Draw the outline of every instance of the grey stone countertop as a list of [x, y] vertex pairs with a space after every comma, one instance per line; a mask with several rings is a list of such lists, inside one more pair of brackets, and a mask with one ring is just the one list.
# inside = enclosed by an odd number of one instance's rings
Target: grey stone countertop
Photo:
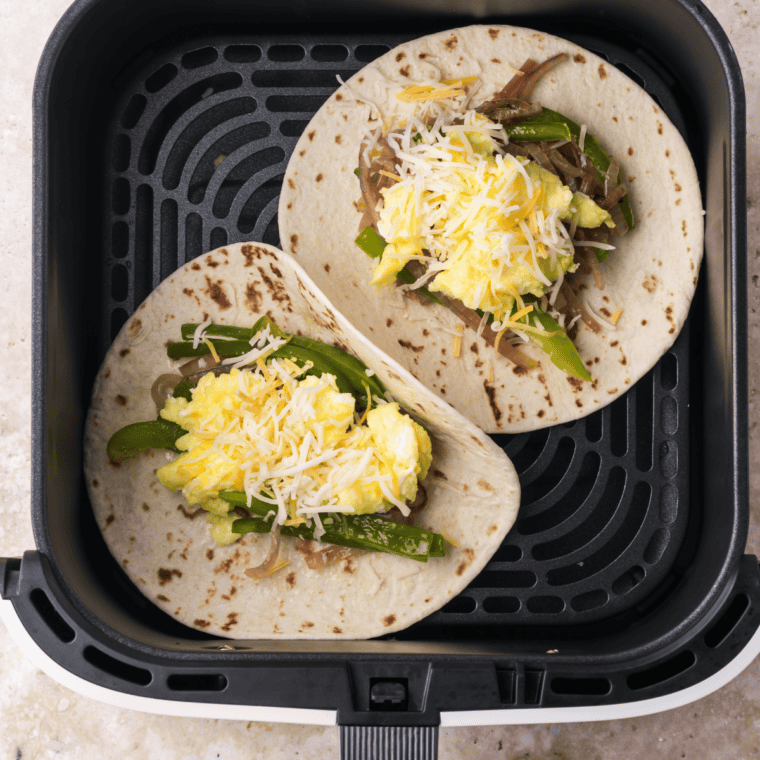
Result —
[[[0, 273], [0, 329], [5, 357], [0, 369], [0, 556], [17, 556], [34, 546], [30, 517], [31, 235], [32, 130], [31, 105], [34, 71], [48, 35], [69, 4], [69, 0], [0, 0]], [[18, 759], [63, 757], [114, 760], [201, 758], [338, 758], [337, 728], [176, 718], [137, 713], [99, 703], [63, 688], [27, 660], [0, 622], [0, 758]], [[640, 718], [582, 724], [563, 724], [441, 729], [440, 756], [443, 760], [477, 757], [511, 760], [609, 760], [625, 758], [720, 760], [760, 756], [760, 661], [756, 660], [730, 684], [707, 697], [682, 708]], [[758, 0], [705, 0], [730, 37], [743, 69], [748, 108], [749, 320], [749, 391], [751, 520], [748, 551], [760, 556], [760, 411], [756, 402], [760, 377], [760, 287], [760, 65], [759, 61], [760, 7]]]

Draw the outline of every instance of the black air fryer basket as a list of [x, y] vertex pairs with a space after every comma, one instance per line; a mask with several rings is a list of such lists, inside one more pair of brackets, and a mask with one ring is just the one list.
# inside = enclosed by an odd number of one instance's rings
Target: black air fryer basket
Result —
[[[32, 512], [37, 550], [0, 563], [4, 615], [42, 664], [75, 688], [96, 683], [101, 698], [160, 713], [339, 723], [346, 758], [398, 742], [397, 751], [434, 757], [437, 726], [596, 719], [631, 716], [682, 704], [725, 682], [760, 646], [760, 577], [755, 557], [743, 556], [748, 524], [745, 150], [743, 89], [737, 61], [721, 28], [698, 0], [615, 1], [511, 0], [454, 4], [283, 0], [277, 3], [229, 0], [79, 0], [58, 24], [43, 55], [34, 92], [34, 414]], [[685, 330], [655, 368], [623, 397], [583, 420], [527, 434], [495, 436], [519, 471], [524, 495], [518, 521], [483, 572], [441, 611], [389, 638], [355, 642], [219, 640], [179, 624], [142, 597], [108, 552], [90, 510], [82, 472], [82, 429], [95, 372], [116, 332], [151, 290], [180, 265], [212, 248], [248, 239], [278, 244], [277, 201], [288, 157], [311, 116], [344, 78], [403, 40], [470, 23], [509, 23], [557, 34], [594, 51], [646, 88], [683, 134], [697, 163], [706, 211], [706, 252], [698, 290]]]

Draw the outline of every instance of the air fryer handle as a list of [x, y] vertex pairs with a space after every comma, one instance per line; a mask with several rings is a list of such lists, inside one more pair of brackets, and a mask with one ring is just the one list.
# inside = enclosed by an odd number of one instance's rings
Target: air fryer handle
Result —
[[377, 726], [355, 725], [351, 726], [341, 725], [340, 732], [341, 760], [438, 760], [438, 726]]

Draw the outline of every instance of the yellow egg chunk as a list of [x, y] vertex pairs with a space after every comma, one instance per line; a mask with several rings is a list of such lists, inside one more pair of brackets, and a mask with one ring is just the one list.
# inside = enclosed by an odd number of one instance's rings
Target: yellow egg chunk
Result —
[[406, 509], [405, 502], [417, 494], [417, 478], [426, 476], [431, 460], [431, 442], [425, 430], [400, 411], [397, 403], [384, 403], [367, 412], [365, 425], [355, 423], [356, 412], [354, 395], [339, 392], [334, 375], [311, 376], [291, 361], [278, 359], [265, 364], [261, 360], [255, 369], [233, 369], [226, 375], [205, 374], [192, 392], [192, 400], [169, 398], [160, 415], [189, 431], [176, 442], [183, 453], [156, 472], [161, 484], [172, 490], [181, 490], [190, 505], [200, 504], [207, 512], [213, 538], [224, 546], [240, 537], [230, 530], [235, 518], [228, 503], [217, 496], [222, 491], [240, 491], [271, 505], [279, 523], [299, 524], [310, 520], [314, 514], [336, 511], [362, 514], [386, 511], [394, 505]]
[[398, 272], [411, 258], [426, 258], [430, 267], [425, 282], [428, 289], [462, 301], [466, 307], [492, 313], [498, 319], [510, 313], [515, 301], [526, 295], [542, 297], [565, 272], [574, 271], [574, 248], [563, 222], [574, 220], [582, 227], [614, 226], [610, 214], [585, 195], [572, 192], [558, 176], [526, 158], [498, 151], [494, 136], [506, 141], [503, 128], [476, 112], [467, 111], [458, 123], [417, 135], [417, 139], [401, 145], [398, 183], [380, 191], [384, 199], [377, 228], [387, 244], [371, 282], [379, 288], [395, 283]]

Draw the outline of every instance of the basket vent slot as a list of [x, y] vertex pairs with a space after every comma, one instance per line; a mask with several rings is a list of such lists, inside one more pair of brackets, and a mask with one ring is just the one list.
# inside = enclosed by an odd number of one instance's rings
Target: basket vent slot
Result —
[[174, 691], [180, 691], [184, 692], [195, 691], [218, 692], [222, 691], [228, 686], [228, 680], [224, 675], [218, 674], [173, 674], [168, 677], [167, 682], [168, 688]]
[[178, 73], [178, 69], [172, 64], [166, 64], [147, 79], [145, 84], [146, 90], [151, 93], [155, 93], [162, 89], [174, 79]]
[[634, 691], [650, 687], [675, 677], [686, 671], [696, 663], [696, 656], [691, 650], [685, 650], [672, 658], [643, 671], [629, 675], [626, 680], [627, 687]]
[[84, 659], [94, 667], [114, 677], [137, 685], [146, 686], [152, 681], [152, 675], [148, 670], [134, 666], [110, 656], [94, 646], [87, 646], [83, 652]]
[[280, 44], [271, 46], [268, 50], [267, 55], [269, 60], [277, 62], [293, 62], [302, 60], [306, 54], [304, 48], [299, 45]]
[[739, 622], [747, 610], [750, 603], [749, 599], [745, 594], [741, 593], [736, 596], [720, 618], [715, 624], [707, 633], [704, 638], [705, 645], [711, 648], [719, 646], [728, 636]]
[[124, 110], [121, 120], [121, 126], [125, 129], [133, 129], [137, 124], [144, 111], [147, 104], [147, 99], [142, 94], [134, 94]]
[[313, 60], [321, 62], [336, 62], [345, 61], [348, 57], [348, 49], [342, 45], [330, 45], [324, 44], [314, 46], [311, 51], [311, 56]]
[[498, 596], [496, 597], [487, 597], [483, 600], [482, 605], [483, 610], [487, 613], [496, 614], [512, 614], [517, 612], [521, 609], [521, 604], [518, 598], [510, 596]]
[[228, 61], [234, 63], [249, 63], [258, 61], [261, 57], [261, 49], [255, 45], [233, 45], [226, 48], [224, 54], [224, 58]]
[[525, 704], [539, 704], [542, 696], [545, 673], [543, 670], [525, 669]]
[[516, 700], [516, 673], [514, 669], [496, 669], [496, 676], [500, 702], [503, 704], [515, 704]]
[[218, 51], [213, 47], [205, 47], [185, 54], [182, 58], [182, 64], [185, 69], [194, 69], [209, 65], [215, 62], [218, 58]]
[[75, 632], [68, 624], [53, 605], [45, 592], [39, 588], [34, 588], [30, 594], [30, 599], [35, 609], [50, 630], [64, 643], [69, 643], [73, 641], [75, 637]]
[[678, 359], [674, 354], [669, 352], [664, 355], [661, 361], [660, 367], [661, 377], [661, 385], [664, 390], [671, 391], [675, 389], [678, 383]]
[[356, 48], [354, 53], [356, 60], [365, 63], [371, 62], [372, 61], [389, 51], [390, 47], [386, 45], [361, 45]]
[[610, 681], [606, 678], [582, 678], [556, 677], [551, 680], [550, 687], [555, 694], [562, 695], [603, 696], [609, 694], [611, 687]]
[[472, 598], [464, 596], [458, 596], [453, 599], [442, 608], [442, 612], [449, 613], [469, 614], [475, 611], [477, 607], [477, 602]]

